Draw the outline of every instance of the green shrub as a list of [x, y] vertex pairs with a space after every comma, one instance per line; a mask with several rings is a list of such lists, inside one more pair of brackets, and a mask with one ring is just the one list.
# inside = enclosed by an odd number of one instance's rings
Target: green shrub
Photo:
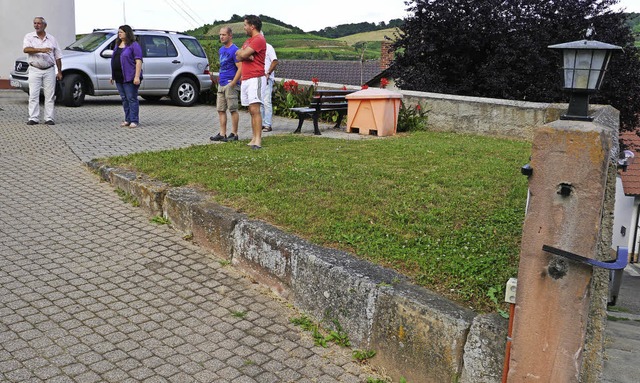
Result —
[[429, 110], [420, 102], [414, 106], [407, 106], [402, 100], [398, 116], [397, 131], [399, 132], [422, 131], [427, 130], [428, 114]]
[[198, 102], [202, 104], [213, 105], [215, 106], [217, 101], [217, 83], [214, 82], [211, 88], [200, 93], [198, 100]]

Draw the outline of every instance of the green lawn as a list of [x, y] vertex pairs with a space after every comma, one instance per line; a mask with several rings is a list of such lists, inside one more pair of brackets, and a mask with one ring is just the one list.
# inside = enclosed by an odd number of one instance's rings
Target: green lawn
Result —
[[210, 190], [215, 201], [239, 210], [320, 244], [352, 252], [358, 256], [398, 271], [410, 277], [415, 283], [437, 291], [450, 298], [479, 311], [492, 311], [497, 308], [486, 295], [490, 288], [498, 289], [500, 298], [507, 278], [516, 276], [519, 247], [528, 183], [518, 169], [528, 161], [531, 145], [527, 142], [451, 133], [417, 132], [385, 139], [363, 140], [344, 140], [291, 135], [268, 137], [262, 151], [251, 151], [243, 144], [204, 145], [177, 150], [140, 154], [109, 159], [110, 164], [132, 168], [175, 185], [198, 185]]

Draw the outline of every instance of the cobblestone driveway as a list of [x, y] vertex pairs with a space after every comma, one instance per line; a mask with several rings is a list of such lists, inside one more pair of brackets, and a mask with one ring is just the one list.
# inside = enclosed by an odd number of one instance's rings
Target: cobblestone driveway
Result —
[[[312, 339], [287, 321], [295, 313], [230, 267], [222, 264], [205, 251], [190, 244], [167, 227], [151, 224], [142, 211], [122, 202], [109, 185], [102, 183], [83, 166], [83, 162], [95, 157], [203, 143], [216, 131], [213, 107], [179, 108], [162, 104], [141, 106], [141, 127], [134, 130], [117, 128], [122, 113], [117, 98], [91, 98], [83, 108], [57, 108], [57, 126], [26, 126], [27, 95], [16, 91], [0, 91], [0, 382], [364, 382], [370, 375], [351, 359], [348, 349], [314, 347]], [[241, 114], [241, 138], [248, 138], [248, 115]], [[296, 121], [276, 120], [283, 131], [293, 131]]]

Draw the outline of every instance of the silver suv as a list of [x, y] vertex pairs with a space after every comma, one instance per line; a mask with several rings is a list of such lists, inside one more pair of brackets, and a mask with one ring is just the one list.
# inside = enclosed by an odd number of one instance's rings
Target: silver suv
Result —
[[[196, 38], [181, 33], [155, 30], [133, 30], [143, 51], [143, 78], [138, 95], [147, 100], [156, 101], [165, 96], [170, 97], [173, 102], [180, 106], [190, 106], [197, 102], [199, 93], [211, 89], [212, 81], [209, 74], [209, 63], [205, 52]], [[75, 107], [82, 105], [86, 95], [98, 96], [118, 94], [115, 84], [110, 84], [111, 72], [111, 59], [118, 31], [114, 29], [99, 29], [82, 37], [64, 49], [62, 61], [63, 69], [63, 93], [60, 101], [65, 105]], [[10, 76], [11, 85], [28, 93], [28, 64], [25, 56], [17, 60]]]

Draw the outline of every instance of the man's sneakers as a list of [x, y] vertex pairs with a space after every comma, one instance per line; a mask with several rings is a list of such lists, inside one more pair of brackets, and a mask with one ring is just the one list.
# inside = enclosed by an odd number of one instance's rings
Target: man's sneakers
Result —
[[[26, 124], [29, 125], [38, 125], [39, 123], [38, 121], [32, 120], [28, 120]], [[52, 120], [46, 120], [44, 123], [44, 124], [49, 125], [55, 125], [55, 122]]]
[[229, 134], [229, 136], [224, 136], [219, 133], [214, 136], [211, 136], [210, 139], [212, 141], [221, 142], [225, 142], [238, 141], [238, 137], [237, 135], [233, 133]]
[[232, 133], [224, 140], [225, 142], [238, 141], [238, 136], [236, 134]]
[[219, 133], [217, 135], [213, 136], [210, 137], [210, 140], [213, 141], [219, 141], [226, 142], [227, 138]]

